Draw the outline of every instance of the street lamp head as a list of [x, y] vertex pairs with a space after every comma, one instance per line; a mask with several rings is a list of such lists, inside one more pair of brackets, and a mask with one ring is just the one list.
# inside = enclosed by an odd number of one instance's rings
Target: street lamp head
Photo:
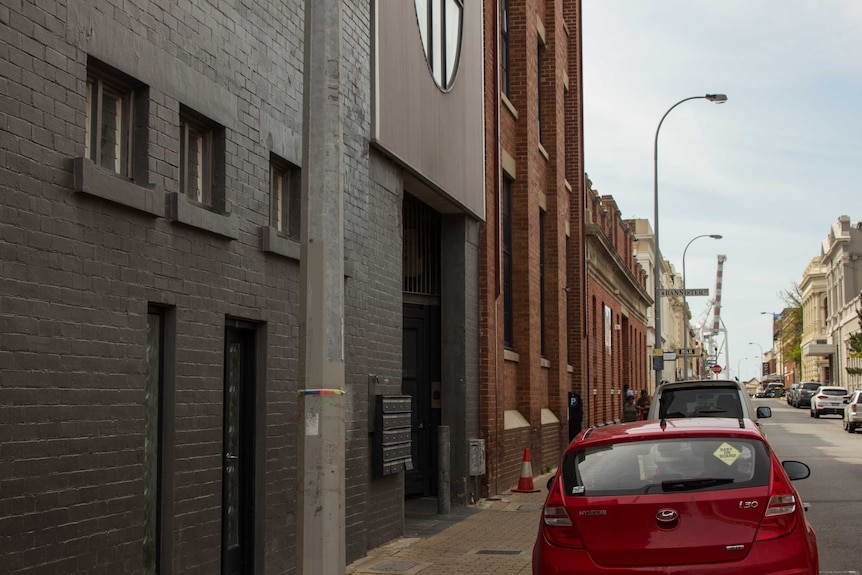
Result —
[[710, 101], [719, 104], [726, 102], [728, 98], [725, 94], [705, 94], [705, 98]]
[[722, 239], [723, 237], [722, 235], [716, 234], [710, 234], [709, 237], [713, 239]]

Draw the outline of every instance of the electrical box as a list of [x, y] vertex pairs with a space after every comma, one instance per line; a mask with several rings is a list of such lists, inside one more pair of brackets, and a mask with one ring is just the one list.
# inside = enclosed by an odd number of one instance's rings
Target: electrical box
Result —
[[375, 407], [374, 426], [372, 444], [372, 473], [374, 477], [382, 477], [413, 469], [412, 458], [412, 397], [408, 395], [377, 395], [375, 399]]
[[484, 439], [469, 439], [469, 476], [480, 476], [486, 474], [485, 451], [485, 443]]

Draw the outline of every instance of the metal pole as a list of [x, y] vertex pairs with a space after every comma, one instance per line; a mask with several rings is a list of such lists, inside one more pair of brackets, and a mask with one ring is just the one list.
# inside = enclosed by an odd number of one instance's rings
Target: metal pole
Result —
[[448, 515], [451, 511], [450, 480], [450, 427], [442, 425], [438, 427], [438, 515]]
[[[684, 98], [669, 108], [662, 117], [657, 127], [654, 142], [654, 234], [655, 256], [654, 285], [654, 302], [655, 348], [663, 351], [663, 346], [661, 326], [661, 254], [659, 242], [659, 216], [658, 189], [658, 137], [663, 121], [672, 110], [684, 102], [696, 99], [706, 99], [718, 103], [726, 102], [727, 98], [724, 94], [706, 94], [708, 95]], [[655, 386], [660, 385], [662, 373], [661, 361], [655, 369]]]

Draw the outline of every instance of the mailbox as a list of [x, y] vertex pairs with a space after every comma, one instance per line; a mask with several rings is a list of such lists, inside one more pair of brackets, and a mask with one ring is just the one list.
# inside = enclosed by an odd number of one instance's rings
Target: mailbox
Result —
[[374, 477], [383, 477], [412, 469], [412, 397], [408, 395], [376, 395], [372, 447], [372, 473]]

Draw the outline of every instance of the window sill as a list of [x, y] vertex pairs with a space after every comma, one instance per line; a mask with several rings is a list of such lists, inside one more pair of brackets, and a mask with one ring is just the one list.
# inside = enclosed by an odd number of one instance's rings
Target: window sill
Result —
[[540, 358], [540, 366], [545, 369], [550, 369], [551, 365], [550, 361], [544, 358]]
[[96, 197], [158, 217], [165, 217], [165, 191], [159, 187], [149, 188], [141, 186], [106, 169], [97, 166], [89, 159], [82, 157], [73, 158], [74, 190], [78, 193], [83, 193]]
[[236, 240], [239, 236], [239, 224], [237, 214], [218, 214], [188, 200], [185, 195], [175, 192], [167, 193], [166, 216], [170, 221], [196, 228], [227, 239]]
[[501, 92], [500, 96], [502, 102], [504, 106], [509, 112], [516, 121], [519, 115], [516, 109], [512, 103], [505, 94]]
[[299, 242], [286, 237], [280, 234], [276, 228], [271, 226], [260, 226], [261, 238], [261, 250], [264, 252], [273, 253], [296, 261], [300, 261], [301, 246]]
[[508, 349], [504, 349], [504, 361], [514, 362], [519, 363], [520, 361], [520, 357], [518, 353]]
[[540, 143], [539, 141], [538, 146], [539, 151], [546, 161], [549, 161], [549, 155], [547, 151], [544, 147], [541, 142]]

